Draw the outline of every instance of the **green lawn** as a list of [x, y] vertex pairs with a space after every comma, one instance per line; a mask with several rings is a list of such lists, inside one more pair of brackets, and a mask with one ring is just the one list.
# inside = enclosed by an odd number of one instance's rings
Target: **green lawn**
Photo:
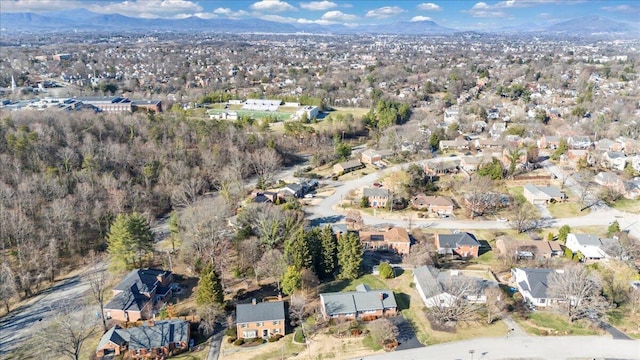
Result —
[[586, 209], [582, 211], [579, 211], [583, 208], [580, 204], [573, 202], [566, 202], [562, 203], [554, 203], [547, 206], [547, 208], [551, 214], [555, 218], [563, 218], [581, 216], [587, 215], [590, 211], [590, 209]]
[[629, 336], [636, 339], [640, 339], [640, 326], [637, 325], [640, 324], [640, 312], [632, 312], [626, 305], [621, 308], [617, 308], [607, 312], [609, 322], [620, 330], [627, 334]]
[[285, 359], [294, 356], [301, 352], [306, 348], [302, 345], [292, 343], [293, 336], [294, 335], [290, 334], [279, 340], [276, 344], [281, 344], [278, 348], [249, 358], [252, 360], [263, 360], [283, 358]]
[[337, 280], [323, 285], [321, 292], [340, 292], [355, 291], [356, 287], [361, 284], [364, 284], [368, 286], [372, 289], [386, 289], [388, 288], [386, 284], [376, 276], [370, 274], [366, 274], [357, 279], [353, 280]]
[[528, 319], [514, 318], [528, 333], [536, 335], [597, 335], [599, 331], [590, 328], [590, 324], [587, 320], [582, 320], [571, 323], [565, 316], [548, 312], [539, 311], [530, 313]]
[[640, 214], [640, 200], [622, 199], [617, 200], [617, 201], [609, 205], [618, 210], [635, 214]]

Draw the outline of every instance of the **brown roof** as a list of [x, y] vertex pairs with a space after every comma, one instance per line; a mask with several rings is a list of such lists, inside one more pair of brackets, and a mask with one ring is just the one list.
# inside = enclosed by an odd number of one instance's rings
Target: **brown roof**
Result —
[[392, 228], [386, 231], [360, 231], [359, 235], [362, 242], [363, 241], [375, 241], [398, 242], [405, 242], [410, 243], [410, 239], [408, 234], [405, 228], [395, 227], [397, 228]]

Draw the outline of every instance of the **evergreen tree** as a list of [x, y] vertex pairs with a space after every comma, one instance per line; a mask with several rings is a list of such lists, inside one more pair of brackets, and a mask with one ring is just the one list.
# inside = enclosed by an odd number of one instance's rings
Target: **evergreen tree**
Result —
[[293, 266], [289, 266], [282, 279], [282, 290], [285, 294], [290, 295], [296, 290], [300, 288], [302, 284], [302, 279], [301, 270], [296, 268]]
[[558, 236], [558, 240], [562, 242], [563, 243], [565, 243], [568, 235], [571, 231], [570, 227], [567, 225], [563, 225], [559, 230]]
[[142, 266], [142, 259], [153, 250], [153, 235], [146, 219], [136, 212], [130, 215], [119, 214], [111, 226], [107, 238], [107, 249], [110, 261], [110, 269], [117, 272], [131, 269]]
[[337, 255], [338, 241], [336, 236], [333, 232], [330, 226], [325, 226], [322, 230], [320, 235], [321, 239], [322, 263], [322, 272], [318, 271], [317, 273], [322, 279], [326, 279], [331, 277], [334, 273], [338, 266]]
[[303, 231], [301, 230], [294, 236], [287, 241], [285, 245], [285, 254], [288, 264], [299, 270], [313, 266], [313, 258], [309, 244], [307, 241], [307, 237]]
[[619, 223], [616, 219], [613, 223], [612, 222], [608, 228], [608, 235], [610, 236], [620, 232], [621, 231]]
[[389, 264], [385, 262], [381, 262], [379, 266], [379, 275], [381, 278], [386, 279], [392, 278], [396, 275], [395, 274], [393, 267]]
[[355, 233], [348, 233], [339, 240], [338, 245], [338, 261], [340, 268], [339, 279], [355, 279], [359, 277], [363, 253], [363, 250], [358, 237]]
[[221, 283], [217, 273], [213, 268], [211, 264], [208, 264], [203, 270], [200, 275], [200, 278], [198, 282], [198, 289], [196, 295], [196, 301], [199, 306], [217, 304], [222, 304], [224, 300], [224, 295]]

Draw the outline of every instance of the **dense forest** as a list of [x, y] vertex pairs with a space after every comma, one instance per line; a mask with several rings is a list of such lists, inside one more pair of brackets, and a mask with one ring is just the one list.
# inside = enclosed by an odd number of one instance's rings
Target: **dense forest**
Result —
[[322, 156], [321, 162], [330, 161], [334, 152], [333, 135], [347, 130], [347, 135], [363, 128], [335, 120], [321, 132], [316, 131], [275, 133], [270, 128], [249, 122], [232, 123], [192, 118], [182, 111], [174, 111], [164, 114], [97, 114], [88, 111], [74, 112], [25, 112], [2, 114], [0, 124], [0, 211], [0, 243], [4, 254], [0, 258], [12, 271], [21, 297], [27, 297], [37, 291], [43, 282], [52, 279], [61, 265], [76, 263], [89, 252], [105, 251], [105, 235], [117, 214], [139, 212], [150, 221], [175, 209], [189, 206], [205, 193], [217, 190], [232, 210], [244, 194], [244, 180], [256, 175], [259, 184], [268, 182], [279, 168], [299, 161], [299, 151], [310, 148]]

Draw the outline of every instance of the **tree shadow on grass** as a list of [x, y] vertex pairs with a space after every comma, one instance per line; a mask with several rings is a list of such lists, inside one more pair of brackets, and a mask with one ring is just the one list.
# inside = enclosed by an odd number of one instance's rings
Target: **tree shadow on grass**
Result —
[[410, 306], [411, 296], [405, 293], [395, 293], [396, 302], [398, 307], [398, 311], [403, 311], [401, 310], [409, 309]]

